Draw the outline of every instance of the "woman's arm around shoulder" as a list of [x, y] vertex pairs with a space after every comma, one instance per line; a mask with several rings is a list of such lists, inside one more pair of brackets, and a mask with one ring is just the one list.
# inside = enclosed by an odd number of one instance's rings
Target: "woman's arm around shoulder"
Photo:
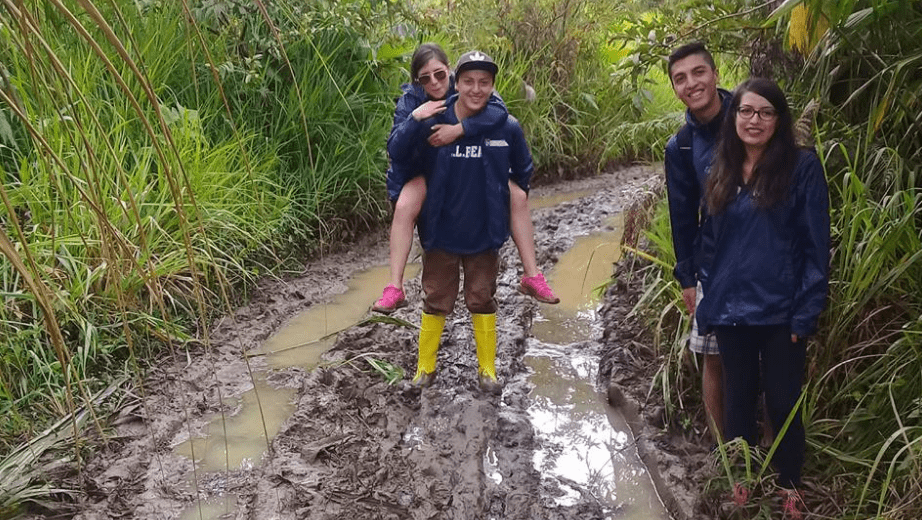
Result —
[[404, 84], [402, 88], [403, 93], [397, 101], [394, 116], [394, 120], [387, 144], [388, 153], [392, 161], [404, 161], [410, 159], [419, 140], [419, 132], [424, 125], [414, 119], [412, 115], [413, 111], [425, 101], [425, 95], [421, 88], [411, 84]]

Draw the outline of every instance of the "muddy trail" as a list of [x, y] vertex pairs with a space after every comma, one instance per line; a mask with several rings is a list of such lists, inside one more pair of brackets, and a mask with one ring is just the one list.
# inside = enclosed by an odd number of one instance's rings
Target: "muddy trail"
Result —
[[[567, 252], [588, 236], [588, 261], [601, 265], [604, 280], [612, 275], [612, 262], [599, 251], [617, 244], [622, 208], [657, 183], [658, 169], [637, 166], [589, 179], [532, 191], [538, 260], [564, 302], [558, 307], [539, 304], [516, 291], [521, 266], [511, 239], [502, 251], [499, 286], [497, 373], [505, 385], [501, 396], [482, 394], [477, 387], [477, 362], [469, 315], [460, 300], [443, 333], [435, 385], [420, 392], [406, 383], [415, 370], [420, 301], [419, 276], [408, 276], [406, 286], [410, 305], [386, 320], [371, 320], [367, 309], [384, 283], [387, 246], [382, 234], [310, 263], [299, 276], [261, 281], [248, 304], [213, 324], [208, 345], [150, 368], [135, 400], [115, 414], [109, 448], [95, 454], [71, 483], [89, 492], [65, 517], [84, 519], [452, 519], [680, 519], [696, 517], [693, 491], [706, 467], [702, 438], [666, 433], [661, 400], [649, 387], [657, 360], [640, 325], [626, 318], [637, 296], [635, 282], [621, 280], [593, 299], [589, 276], [564, 270]], [[589, 297], [589, 307], [566, 309], [567, 300]], [[365, 290], [351, 303], [342, 297], [358, 288]], [[59, 511], [29, 518], [61, 518]], [[378, 268], [379, 278], [362, 275]]]

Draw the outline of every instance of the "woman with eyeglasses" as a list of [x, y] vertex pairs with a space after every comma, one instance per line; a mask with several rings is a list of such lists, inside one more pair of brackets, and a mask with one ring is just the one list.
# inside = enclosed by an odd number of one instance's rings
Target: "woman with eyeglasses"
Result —
[[[702, 256], [704, 296], [696, 314], [700, 329], [716, 332], [723, 367], [725, 404], [724, 433], [727, 439], [741, 437], [754, 447], [757, 441], [756, 408], [760, 388], [765, 392], [766, 406], [772, 429], [782, 438], [773, 458], [787, 516], [799, 517], [802, 501], [796, 489], [800, 485], [805, 446], [805, 434], [799, 405], [806, 358], [806, 338], [815, 332], [819, 315], [824, 310], [828, 284], [830, 235], [828, 189], [821, 163], [813, 152], [796, 147], [791, 112], [784, 94], [773, 81], [754, 77], [737, 86], [721, 130], [721, 136], [706, 186], [705, 199], [708, 216], [702, 231]], [[781, 431], [790, 415], [791, 421], [786, 431]]]
[[[402, 86], [402, 96], [398, 99], [388, 146], [390, 164], [387, 175], [388, 194], [394, 209], [390, 234], [390, 282], [371, 309], [387, 314], [407, 304], [403, 286], [403, 275], [412, 244], [414, 225], [426, 196], [425, 168], [418, 164], [419, 158], [416, 154], [415, 139], [396, 140], [392, 137], [413, 120], [422, 121], [445, 111], [445, 99], [456, 92], [446, 53], [435, 43], [424, 43], [417, 48], [412, 57], [410, 70], [412, 82]], [[534, 229], [528, 206], [527, 193], [510, 181], [510, 232], [522, 260], [524, 275], [519, 286], [520, 291], [542, 302], [554, 304], [559, 302], [537, 265], [534, 238]], [[475, 136], [505, 123], [508, 112], [501, 98], [494, 92], [482, 112], [455, 125], [435, 125], [428, 139], [429, 144], [436, 147], [448, 145], [462, 136]]]

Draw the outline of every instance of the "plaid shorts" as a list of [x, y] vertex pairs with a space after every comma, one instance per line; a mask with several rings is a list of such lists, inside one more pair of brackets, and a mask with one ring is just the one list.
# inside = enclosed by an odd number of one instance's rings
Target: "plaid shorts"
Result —
[[[716, 334], [699, 335], [697, 321], [693, 315], [692, 320], [693, 327], [689, 339], [689, 347], [691, 351], [699, 354], [714, 355], [719, 355], [719, 351]], [[696, 288], [696, 309], [703, 297], [702, 286], [699, 281]]]

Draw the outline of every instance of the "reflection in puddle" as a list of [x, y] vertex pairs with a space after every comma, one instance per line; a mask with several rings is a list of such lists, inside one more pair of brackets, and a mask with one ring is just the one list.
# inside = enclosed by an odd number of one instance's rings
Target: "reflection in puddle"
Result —
[[418, 449], [424, 444], [424, 440], [422, 430], [419, 426], [414, 426], [406, 431], [403, 437], [403, 442], [409, 450]]
[[600, 325], [595, 317], [600, 297], [598, 289], [610, 280], [613, 270], [613, 265], [620, 257], [620, 240], [623, 219], [620, 214], [605, 223], [615, 229], [611, 232], [597, 233], [577, 238], [572, 248], [562, 255], [549, 277], [549, 283], [561, 300], [558, 305], [541, 305], [531, 330], [532, 335], [541, 341], [563, 345], [593, 337], [594, 327]]
[[[290, 416], [294, 409], [292, 401], [295, 395], [295, 389], [283, 388], [279, 389], [271, 387], [263, 381], [257, 380], [255, 388], [242, 394], [240, 412], [233, 416], [226, 416], [223, 422], [219, 415], [206, 426], [206, 438], [197, 437], [174, 448], [176, 452], [192, 459], [192, 448], [194, 447], [195, 457], [203, 471], [207, 472], [253, 468], [258, 463], [267, 448], [266, 433], [270, 439], [275, 436], [283, 422]], [[259, 401], [257, 405], [257, 393]]]
[[484, 472], [489, 479], [493, 481], [497, 485], [501, 485], [503, 478], [498, 466], [498, 458], [495, 451], [488, 445], [484, 454], [483, 461]]
[[[296, 316], [277, 333], [252, 352], [267, 354], [266, 361], [269, 366], [275, 368], [285, 368], [295, 366], [310, 368], [316, 367], [321, 355], [332, 347], [335, 341], [335, 333], [356, 324], [367, 314], [373, 302], [380, 296], [380, 292], [389, 282], [389, 270], [387, 266], [379, 266], [355, 274], [348, 284], [348, 290], [344, 293], [333, 297], [329, 303], [316, 305]], [[405, 280], [414, 277], [420, 269], [419, 264], [410, 264], [405, 271]]]
[[558, 347], [548, 347], [540, 351], [531, 351], [525, 360], [534, 372], [529, 381], [536, 386], [531, 396], [533, 403], [528, 411], [537, 434], [544, 439], [548, 450], [535, 452], [534, 465], [541, 473], [558, 481], [565, 494], [554, 498], [559, 505], [570, 506], [582, 501], [587, 491], [608, 508], [611, 518], [664, 519], [669, 518], [636, 451], [627, 425], [606, 403], [594, 386], [599, 359], [592, 356], [574, 356], [571, 351], [555, 351]]
[[226, 518], [233, 518], [236, 510], [237, 496], [229, 494], [220, 497], [216, 497], [206, 500], [200, 501], [186, 509], [179, 518], [179, 520], [192, 520], [211, 519], [220, 520]]
[[615, 230], [577, 238], [573, 247], [564, 254], [549, 277], [550, 284], [561, 299], [558, 305], [541, 305], [530, 332], [537, 341], [530, 341], [525, 361], [534, 372], [528, 380], [535, 386], [530, 396], [533, 402], [528, 411], [537, 434], [546, 440], [547, 451], [535, 452], [534, 465], [541, 473], [556, 480], [564, 494], [555, 498], [558, 504], [568, 506], [584, 500], [587, 492], [607, 507], [608, 518], [629, 519], [669, 519], [668, 515], [634, 446], [630, 428], [595, 387], [599, 360], [594, 356], [574, 355], [572, 347], [563, 346], [597, 337], [601, 324], [596, 312], [600, 299], [598, 289], [610, 280], [614, 264], [620, 257], [620, 236], [623, 220], [620, 214], [605, 224]]

